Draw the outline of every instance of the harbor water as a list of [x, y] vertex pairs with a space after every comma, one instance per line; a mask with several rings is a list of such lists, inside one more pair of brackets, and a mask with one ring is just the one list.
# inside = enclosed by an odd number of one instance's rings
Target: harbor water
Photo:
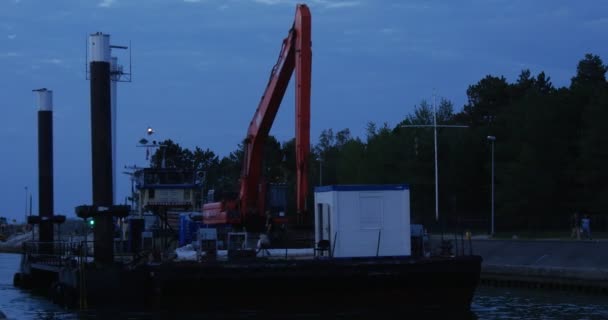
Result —
[[[12, 287], [12, 276], [18, 269], [21, 255], [0, 253], [0, 311], [4, 313], [8, 319], [160, 319], [168, 318], [175, 319], [254, 319], [258, 318], [309, 319], [336, 319], [368, 318], [367, 312], [378, 313], [372, 306], [359, 311], [347, 310], [331, 314], [308, 313], [305, 306], [300, 310], [292, 314], [272, 315], [261, 315], [254, 310], [232, 310], [228, 313], [186, 312], [175, 310], [148, 311], [102, 310], [70, 311], [53, 304], [43, 296]], [[608, 297], [577, 294], [571, 292], [482, 287], [477, 290], [470, 315], [462, 316], [467, 319], [561, 319], [608, 319]], [[454, 317], [431, 314], [434, 318], [455, 319]], [[395, 314], [384, 315], [380, 312], [379, 318], [395, 318]]]

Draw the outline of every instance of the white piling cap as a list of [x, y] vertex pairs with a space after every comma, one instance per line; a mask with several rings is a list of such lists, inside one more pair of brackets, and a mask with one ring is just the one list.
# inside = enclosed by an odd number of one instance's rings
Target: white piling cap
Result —
[[53, 107], [52, 96], [52, 90], [47, 90], [46, 88], [42, 88], [40, 89], [32, 90], [38, 94], [38, 102], [39, 110], [42, 111], [52, 111]]
[[97, 32], [89, 36], [89, 49], [90, 57], [89, 55], [90, 62], [111, 62], [111, 57], [110, 36], [101, 32]]

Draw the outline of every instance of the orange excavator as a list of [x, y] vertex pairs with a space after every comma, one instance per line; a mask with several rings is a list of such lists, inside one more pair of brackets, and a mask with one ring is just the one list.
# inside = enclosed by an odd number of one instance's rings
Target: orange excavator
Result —
[[[244, 227], [252, 231], [259, 230], [263, 227], [268, 209], [266, 205], [267, 191], [266, 184], [262, 175], [263, 149], [278, 110], [287, 88], [292, 75], [295, 70], [296, 144], [296, 206], [298, 218], [300, 222], [306, 211], [306, 200], [308, 189], [308, 161], [310, 150], [310, 107], [311, 85], [311, 62], [312, 58], [311, 43], [311, 16], [309, 8], [303, 4], [299, 4], [296, 8], [295, 21], [287, 36], [283, 41], [279, 57], [271, 72], [265, 91], [250, 123], [245, 140], [245, 149], [240, 182], [240, 190], [238, 199], [224, 199], [219, 202], [208, 203], [203, 205], [203, 224], [225, 224]], [[285, 214], [273, 217], [274, 222], [280, 224], [287, 223], [287, 218]]]

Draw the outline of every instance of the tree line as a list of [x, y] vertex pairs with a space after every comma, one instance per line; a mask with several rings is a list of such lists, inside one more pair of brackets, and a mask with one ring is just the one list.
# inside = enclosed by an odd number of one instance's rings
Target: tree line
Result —
[[[488, 75], [467, 88], [468, 101], [458, 113], [448, 99], [440, 99], [435, 108], [437, 125], [467, 125], [467, 128], [437, 128], [439, 200], [440, 222], [435, 221], [435, 177], [433, 129], [421, 126], [433, 124], [433, 105], [423, 99], [412, 112], [396, 125], [368, 123], [365, 137], [353, 137], [348, 129], [323, 131], [311, 151], [309, 170], [311, 196], [308, 203], [312, 203], [312, 189], [320, 184], [380, 184], [405, 183], [410, 186], [412, 220], [432, 226], [473, 227], [484, 228], [488, 226], [491, 208], [491, 143], [487, 136], [494, 136], [495, 196], [496, 228], [504, 230], [565, 228], [568, 224], [568, 218], [575, 210], [601, 217], [608, 209], [608, 135], [605, 131], [608, 114], [608, 86], [605, 75], [608, 68], [597, 55], [588, 54], [580, 61], [568, 87], [554, 88], [549, 76], [542, 72], [535, 75], [524, 69], [513, 84], [501, 76]], [[187, 149], [168, 139], [164, 150], [166, 166], [205, 172], [205, 191], [212, 189], [221, 192], [237, 192], [244, 146], [221, 158], [209, 149]], [[266, 146], [263, 171], [267, 182], [286, 182], [292, 191], [295, 184], [295, 140], [280, 142], [270, 135]], [[151, 167], [160, 167], [162, 160], [161, 149], [151, 157]]]

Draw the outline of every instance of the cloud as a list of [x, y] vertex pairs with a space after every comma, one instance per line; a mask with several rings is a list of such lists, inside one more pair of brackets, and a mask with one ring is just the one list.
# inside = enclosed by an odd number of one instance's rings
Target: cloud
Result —
[[[355, 7], [361, 5], [361, 1], [353, 0], [311, 0], [311, 6], [320, 6], [326, 8], [326, 9], [339, 8]], [[253, 0], [253, 2], [266, 5], [294, 5], [302, 1], [296, 0]]]
[[362, 34], [362, 31], [358, 29], [347, 29], [343, 31], [343, 34], [346, 36], [358, 36]]
[[215, 64], [211, 61], [208, 61], [202, 60], [194, 64], [195, 67], [199, 70], [208, 70]]
[[7, 52], [5, 53], [0, 53], [0, 58], [11, 57], [18, 57], [22, 55], [16, 52]]
[[[335, 9], [340, 8], [355, 7], [361, 5], [363, 0], [309, 0], [309, 5], [312, 6], [321, 7], [325, 9]], [[303, 2], [302, 0], [245, 0], [252, 3], [271, 6], [286, 5], [292, 6], [297, 4]], [[220, 10], [225, 10], [229, 8], [229, 5], [225, 3], [227, 1], [223, 0], [224, 1], [215, 1], [222, 4], [217, 8]], [[207, 0], [182, 0], [183, 2], [190, 3], [201, 3], [203, 2], [208, 3], [213, 1]], [[117, 0], [103, 0], [102, 3], [109, 2], [111, 3]]]
[[58, 65], [63, 64], [63, 60], [57, 58], [53, 58], [51, 59], [45, 59], [40, 61], [44, 63], [45, 63]]
[[360, 5], [361, 3], [358, 1], [337, 1], [317, 0], [319, 1], [314, 1], [324, 6], [329, 9], [333, 8], [342, 8], [355, 7]]
[[98, 7], [102, 7], [107, 8], [113, 6], [116, 1], [117, 0], [102, 0], [102, 2], [98, 3]]
[[15, 39], [17, 35], [15, 34], [10, 34], [9, 36], [8, 34], [8, 39], [11, 40]]
[[584, 22], [584, 25], [588, 27], [595, 28], [595, 27], [600, 28], [606, 28], [604, 27], [608, 26], [608, 18], [601, 18], [597, 19]]
[[161, 57], [165, 56], [181, 58], [186, 57], [199, 57], [203, 55], [203, 53], [199, 50], [186, 50], [168, 49], [164, 49], [162, 50], [154, 50], [146, 51], [145, 53], [141, 53], [146, 56], [157, 57]]
[[268, 5], [273, 5], [290, 4], [294, 4], [298, 1], [294, 0], [252, 0], [256, 3]]
[[0, 24], [0, 29], [2, 29], [6, 31], [10, 31], [14, 29], [14, 25], [9, 23], [3, 22], [1, 23]]
[[408, 10], [415, 11], [422, 11], [431, 9], [431, 6], [427, 3], [398, 3], [391, 5], [395, 8]]
[[431, 57], [438, 60], [449, 61], [456, 61], [463, 58], [463, 54], [457, 50], [454, 50], [446, 48], [442, 48], [440, 49], [431, 49], [429, 53], [430, 53]]
[[557, 8], [548, 12], [547, 15], [551, 17], [558, 18], [566, 18], [570, 16], [571, 16], [572, 13], [570, 9], [565, 7], [561, 7]]

